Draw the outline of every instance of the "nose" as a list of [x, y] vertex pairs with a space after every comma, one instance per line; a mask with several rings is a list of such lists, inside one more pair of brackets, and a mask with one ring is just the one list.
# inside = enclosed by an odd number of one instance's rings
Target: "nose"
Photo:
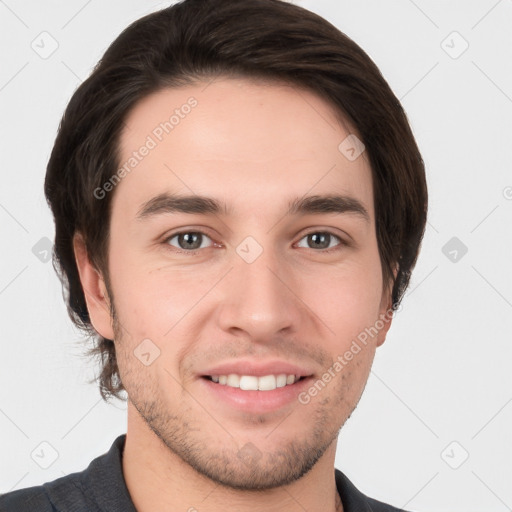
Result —
[[291, 269], [282, 262], [272, 249], [266, 249], [253, 261], [247, 260], [238, 254], [234, 254], [232, 269], [223, 281], [222, 294], [219, 303], [219, 326], [223, 331], [239, 335], [241, 331], [253, 342], [263, 343], [275, 339], [277, 335], [290, 334], [299, 331], [301, 322], [305, 322], [305, 310], [304, 305], [300, 298], [300, 285]]

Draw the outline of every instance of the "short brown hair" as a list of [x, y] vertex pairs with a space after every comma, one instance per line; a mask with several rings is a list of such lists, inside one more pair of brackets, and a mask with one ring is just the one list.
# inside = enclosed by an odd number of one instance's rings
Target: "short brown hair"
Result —
[[90, 260], [109, 283], [107, 259], [112, 192], [99, 201], [93, 192], [114, 175], [119, 165], [119, 140], [125, 118], [138, 101], [161, 88], [190, 84], [217, 76], [233, 76], [281, 81], [308, 89], [330, 103], [338, 114], [355, 127], [365, 146], [372, 170], [377, 239], [385, 283], [392, 283], [391, 296], [394, 310], [398, 306], [406, 289], [417, 258], [426, 223], [427, 207], [427, 189], [423, 162], [403, 108], [372, 60], [358, 45], [323, 18], [303, 8], [281, 0], [185, 0], [141, 18], [125, 29], [109, 47], [91, 74], [74, 93], [64, 113], [47, 168], [44, 192], [54, 216], [56, 229], [53, 262], [64, 288], [69, 314], [74, 323], [94, 338], [94, 346], [88, 353], [101, 357], [101, 372], [98, 377], [101, 395], [106, 401], [124, 389], [119, 376], [114, 343], [95, 332], [91, 324], [73, 252], [73, 235], [78, 232], [83, 235]]

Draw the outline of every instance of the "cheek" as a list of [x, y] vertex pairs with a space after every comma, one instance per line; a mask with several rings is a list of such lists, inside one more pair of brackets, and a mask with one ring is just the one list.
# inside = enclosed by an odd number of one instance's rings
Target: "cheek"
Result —
[[169, 276], [159, 276], [147, 274], [137, 276], [132, 273], [129, 280], [115, 285], [115, 302], [119, 318], [134, 337], [145, 337], [157, 339], [161, 339], [166, 336], [187, 312], [187, 305], [191, 304], [190, 292], [183, 292], [178, 279], [169, 279]]
[[117, 314], [124, 329], [120, 334], [123, 341], [121, 349], [126, 352], [131, 352], [145, 339], [151, 339], [160, 349], [160, 363], [164, 363], [173, 373], [177, 372], [177, 363], [183, 356], [183, 351], [191, 349], [200, 324], [196, 321], [190, 326], [190, 322], [201, 310], [201, 299], [206, 295], [218, 278], [217, 274], [202, 278], [193, 273], [185, 272], [181, 269], [150, 263], [131, 255], [127, 255], [114, 266], [115, 272], [112, 276], [112, 283]]
[[[158, 396], [158, 390], [164, 388], [172, 391], [170, 395], [179, 395], [180, 387], [176, 385], [176, 381], [182, 378], [179, 365], [190, 339], [180, 329], [186, 326], [186, 315], [191, 305], [198, 301], [191, 294], [189, 284], [188, 294], [178, 291], [183, 284], [177, 276], [171, 278], [168, 274], [156, 271], [143, 270], [131, 265], [127, 257], [123, 262], [116, 267], [116, 274], [112, 278], [116, 310], [122, 327], [116, 339], [116, 349], [119, 369], [122, 381], [132, 400], [141, 404], [148, 396]], [[147, 352], [151, 361], [146, 367], [143, 358]]]
[[378, 317], [382, 294], [382, 278], [379, 261], [374, 261], [370, 264], [361, 259], [358, 262], [336, 270], [325, 269], [314, 276], [304, 278], [302, 290], [307, 290], [304, 295], [304, 300], [308, 305], [323, 321], [329, 328], [331, 344], [333, 348], [341, 348], [355, 338], [364, 330], [374, 324]]

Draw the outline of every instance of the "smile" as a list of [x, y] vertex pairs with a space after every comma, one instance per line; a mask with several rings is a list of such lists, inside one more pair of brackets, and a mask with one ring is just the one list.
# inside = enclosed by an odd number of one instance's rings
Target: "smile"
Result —
[[249, 391], [270, 391], [290, 385], [292, 385], [302, 378], [298, 375], [288, 374], [269, 375], [261, 376], [247, 375], [229, 374], [227, 375], [217, 375], [207, 376], [212, 382], [231, 387]]

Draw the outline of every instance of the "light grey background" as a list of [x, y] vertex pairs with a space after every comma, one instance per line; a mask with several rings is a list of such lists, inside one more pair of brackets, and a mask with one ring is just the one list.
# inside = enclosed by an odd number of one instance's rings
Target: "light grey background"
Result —
[[[363, 399], [341, 432], [336, 463], [365, 494], [410, 510], [464, 512], [474, 511], [497, 512], [512, 510], [512, 384], [511, 380], [512, 280], [512, 67], [512, 0], [452, 1], [305, 0], [294, 2], [321, 14], [360, 44], [375, 61], [406, 110], [425, 161], [430, 195], [429, 222], [422, 250], [409, 290], [384, 345], [379, 348]], [[109, 44], [131, 21], [169, 4], [165, 2], [113, 0], [30, 1], [0, 0], [0, 130], [1, 158], [0, 219], [2, 242], [0, 273], [1, 354], [0, 365], [0, 492], [36, 485], [85, 468], [93, 458], [105, 452], [126, 427], [125, 404], [117, 401], [112, 406], [102, 402], [95, 384], [86, 384], [98, 367], [82, 356], [86, 343], [68, 319], [59, 281], [45, 255], [45, 237], [53, 241], [53, 222], [42, 192], [45, 169], [62, 112], [76, 87], [86, 77]]]

